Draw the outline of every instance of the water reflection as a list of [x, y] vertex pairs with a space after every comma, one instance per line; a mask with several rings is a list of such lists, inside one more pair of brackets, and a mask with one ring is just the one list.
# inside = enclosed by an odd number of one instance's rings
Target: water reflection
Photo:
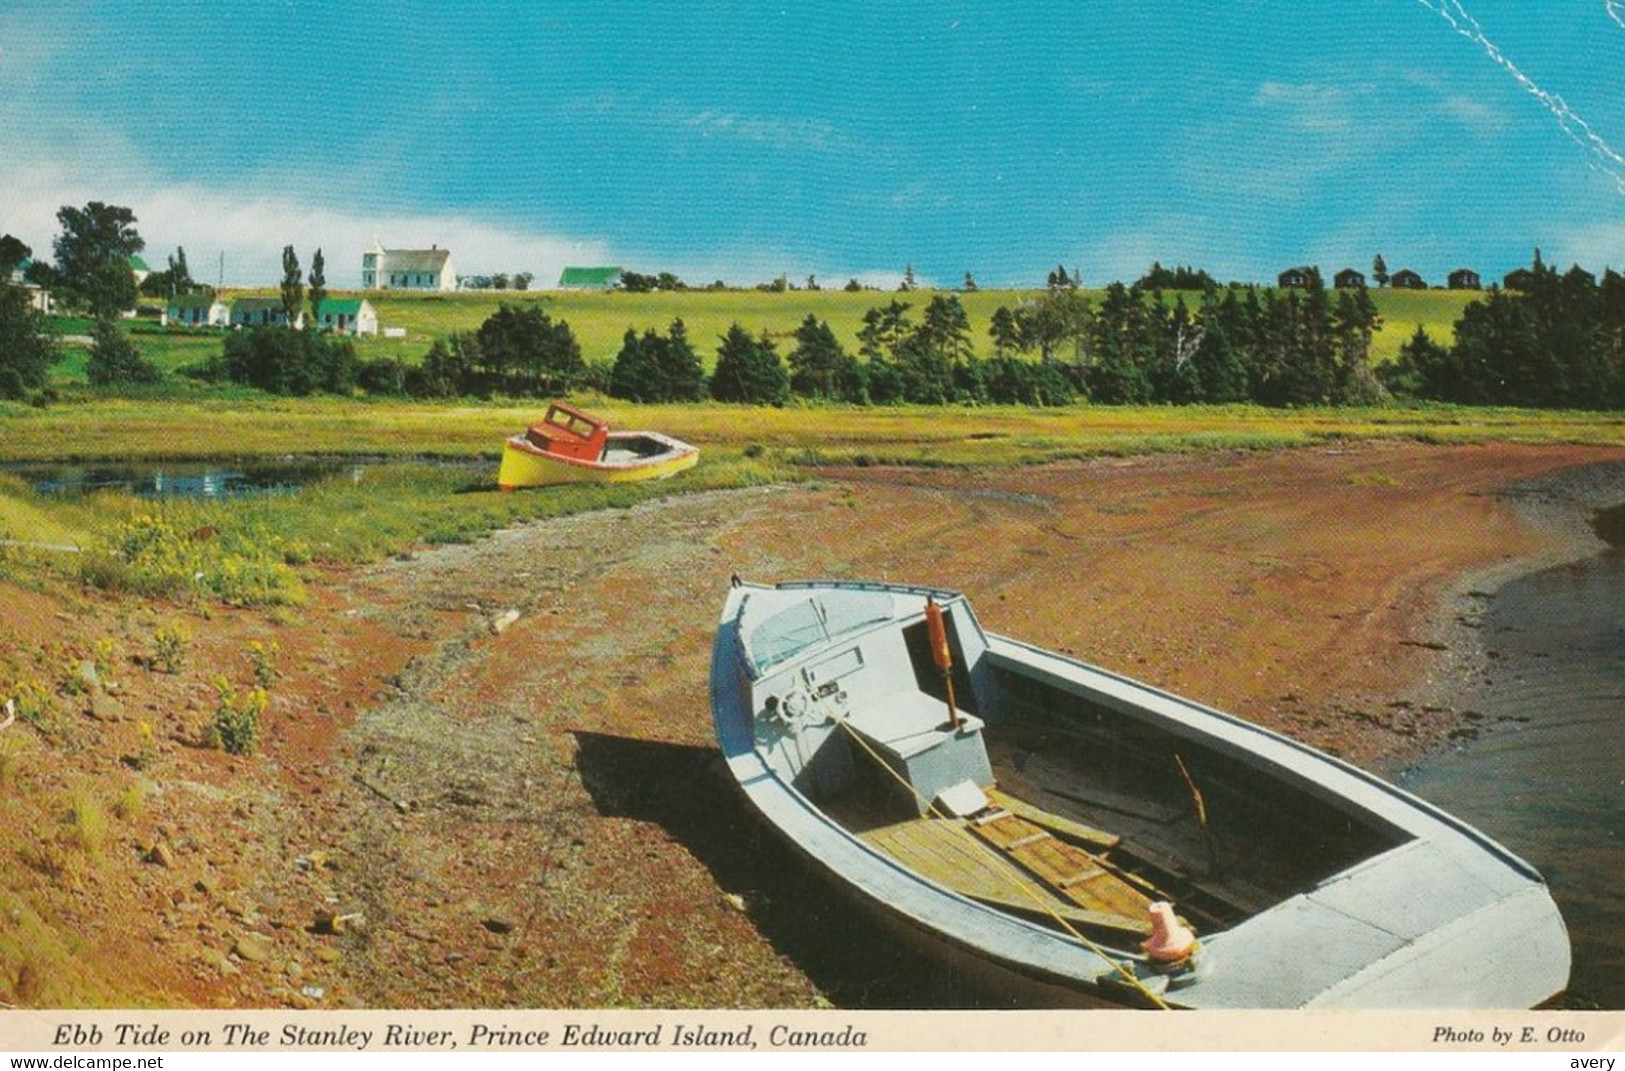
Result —
[[145, 498], [188, 498], [221, 499], [245, 495], [290, 492], [318, 480], [347, 475], [351, 482], [360, 484], [368, 470], [386, 462], [382, 459], [357, 460], [352, 458], [234, 465], [191, 463], [162, 463], [115, 466], [81, 466], [50, 464], [14, 464], [1, 470], [23, 479], [41, 494], [64, 496], [86, 495], [100, 491], [118, 491]]

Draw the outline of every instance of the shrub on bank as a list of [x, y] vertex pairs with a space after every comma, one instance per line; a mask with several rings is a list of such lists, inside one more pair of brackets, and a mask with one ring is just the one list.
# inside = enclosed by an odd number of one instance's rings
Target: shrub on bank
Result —
[[209, 526], [186, 531], [171, 522], [161, 513], [143, 513], [115, 527], [100, 548], [87, 554], [82, 568], [86, 580], [96, 586], [176, 599], [204, 595], [232, 605], [261, 606], [303, 603], [307, 593], [291, 565], [308, 557], [300, 547], [267, 531], [221, 531]]

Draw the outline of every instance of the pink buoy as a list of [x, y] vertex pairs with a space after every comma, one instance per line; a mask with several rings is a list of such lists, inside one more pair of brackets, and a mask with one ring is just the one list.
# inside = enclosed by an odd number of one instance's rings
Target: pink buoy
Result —
[[1150, 904], [1148, 908], [1152, 926], [1152, 935], [1142, 946], [1146, 954], [1154, 963], [1175, 963], [1189, 958], [1195, 945], [1195, 935], [1176, 918], [1172, 904], [1163, 901]]

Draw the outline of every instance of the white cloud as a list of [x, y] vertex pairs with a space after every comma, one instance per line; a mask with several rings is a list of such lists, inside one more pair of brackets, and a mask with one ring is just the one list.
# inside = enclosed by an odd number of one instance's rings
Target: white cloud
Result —
[[[745, 248], [735, 247], [693, 257], [679, 262], [654, 254], [633, 254], [616, 263], [641, 272], [672, 271], [691, 287], [698, 288], [720, 280], [733, 287], [750, 287], [771, 282], [782, 274], [795, 288], [804, 286], [808, 276], [813, 276], [821, 290], [841, 289], [854, 277], [863, 285], [894, 291], [904, 278], [900, 269], [854, 269], [819, 262], [819, 257], [782, 248]], [[922, 288], [936, 286], [934, 281], [917, 272], [917, 281]]]
[[1191, 134], [1193, 151], [1187, 154], [1184, 167], [1197, 193], [1208, 196], [1266, 198], [1274, 202], [1303, 203], [1316, 197], [1323, 183], [1340, 179], [1388, 148], [1393, 128], [1384, 108], [1382, 122], [1372, 121], [1382, 102], [1380, 94], [1369, 84], [1342, 85], [1264, 81], [1247, 101], [1251, 113], [1234, 123]]
[[1617, 271], [1625, 270], [1625, 223], [1608, 223], [1563, 229], [1558, 233], [1556, 244], [1542, 249], [1547, 263], [1562, 267], [1571, 264], [1581, 264], [1600, 276], [1603, 269], [1610, 267]]
[[34, 9], [23, 8], [0, 13], [0, 72], [9, 88], [28, 84], [38, 85], [61, 57], [71, 54], [76, 38], [71, 13], [41, 7]]
[[954, 202], [953, 196], [939, 188], [933, 180], [919, 179], [905, 184], [894, 191], [888, 199], [888, 203], [891, 208], [899, 210], [936, 209], [947, 207]]
[[1207, 271], [1221, 282], [1272, 277], [1281, 267], [1258, 262], [1259, 246], [1246, 238], [1247, 222], [1189, 214], [1169, 214], [1142, 220], [1137, 226], [1112, 232], [1083, 249], [1076, 261], [1085, 286], [1098, 287], [1114, 281], [1128, 282], [1140, 277], [1155, 262], [1170, 268], [1186, 265]]
[[[1487, 56], [1511, 76], [1521, 88], [1538, 99], [1551, 114], [1568, 137], [1590, 153], [1590, 165], [1608, 177], [1620, 193], [1625, 193], [1625, 157], [1607, 141], [1558, 94], [1545, 89], [1513, 62], [1485, 33], [1482, 27], [1459, 0], [1439, 0], [1437, 6], [1430, 0], [1419, 0], [1422, 6], [1440, 16], [1456, 33], [1478, 45]], [[1608, 14], [1619, 21], [1614, 5], [1608, 5]]]
[[834, 147], [839, 137], [833, 125], [817, 120], [744, 117], [734, 112], [705, 110], [698, 113], [681, 117], [679, 124], [698, 133], [703, 137], [729, 137], [741, 140], [770, 145], [776, 148], [799, 148], [828, 149]]
[[[838, 288], [845, 285], [848, 279], [856, 278], [860, 285], [886, 291], [895, 291], [901, 286], [905, 278], [904, 273], [891, 269], [866, 269], [853, 273], [849, 273], [838, 281], [832, 275], [830, 284], [824, 284], [826, 289]], [[917, 288], [927, 290], [948, 286], [930, 275], [915, 271], [915, 284]]]
[[1413, 69], [1405, 71], [1403, 77], [1409, 84], [1434, 94], [1437, 99], [1432, 109], [1433, 113], [1454, 119], [1473, 133], [1484, 135], [1496, 133], [1506, 127], [1506, 118], [1481, 100], [1453, 90], [1443, 81], [1429, 72]]
[[0, 153], [0, 233], [13, 233], [31, 246], [37, 259], [51, 259], [59, 208], [98, 200], [133, 210], [149, 263], [158, 268], [177, 247], [184, 247], [193, 276], [204, 282], [222, 281], [228, 286], [273, 286], [281, 279], [281, 250], [291, 243], [307, 269], [316, 248], [322, 248], [330, 287], [359, 287], [361, 254], [377, 239], [389, 248], [449, 248], [459, 274], [533, 273], [536, 286], [552, 286], [565, 265], [616, 263], [615, 253], [603, 238], [554, 235], [492, 216], [480, 217], [457, 211], [375, 210], [367, 204], [372, 177], [361, 168], [348, 175], [328, 169], [315, 182], [308, 173], [265, 170], [243, 176], [220, 173], [176, 177], [157, 149], [146, 148], [117, 124], [58, 100], [52, 89], [71, 50], [71, 37], [47, 19], [0, 12], [0, 130], [6, 134]]
[[0, 165], [0, 188], [7, 189], [7, 210], [0, 226], [32, 245], [38, 258], [50, 259], [51, 242], [59, 230], [55, 215], [60, 207], [98, 201], [128, 206], [137, 216], [137, 229], [146, 241], [148, 260], [158, 267], [177, 246], [185, 248], [192, 274], [201, 281], [236, 286], [269, 286], [281, 279], [281, 249], [291, 243], [307, 268], [316, 248], [323, 249], [328, 284], [336, 288], [359, 287], [361, 254], [377, 239], [388, 248], [449, 248], [459, 274], [532, 272], [539, 287], [551, 286], [565, 265], [616, 263], [607, 241], [549, 235], [457, 214], [382, 213], [313, 203], [287, 194], [219, 189], [200, 184], [166, 185], [127, 173], [91, 179], [49, 164]]
[[1279, 113], [1281, 122], [1288, 127], [1308, 133], [1342, 135], [1352, 131], [1358, 113], [1356, 104], [1342, 87], [1316, 84], [1289, 84], [1267, 80], [1256, 91], [1252, 104]]

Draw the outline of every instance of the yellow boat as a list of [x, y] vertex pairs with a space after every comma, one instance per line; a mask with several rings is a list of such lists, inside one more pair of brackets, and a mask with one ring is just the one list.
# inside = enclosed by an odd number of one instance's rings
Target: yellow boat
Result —
[[694, 466], [698, 460], [698, 448], [655, 431], [613, 432], [607, 421], [588, 414], [564, 402], [553, 401], [541, 421], [506, 442], [498, 477], [500, 490], [568, 483], [627, 481], [664, 478]]

